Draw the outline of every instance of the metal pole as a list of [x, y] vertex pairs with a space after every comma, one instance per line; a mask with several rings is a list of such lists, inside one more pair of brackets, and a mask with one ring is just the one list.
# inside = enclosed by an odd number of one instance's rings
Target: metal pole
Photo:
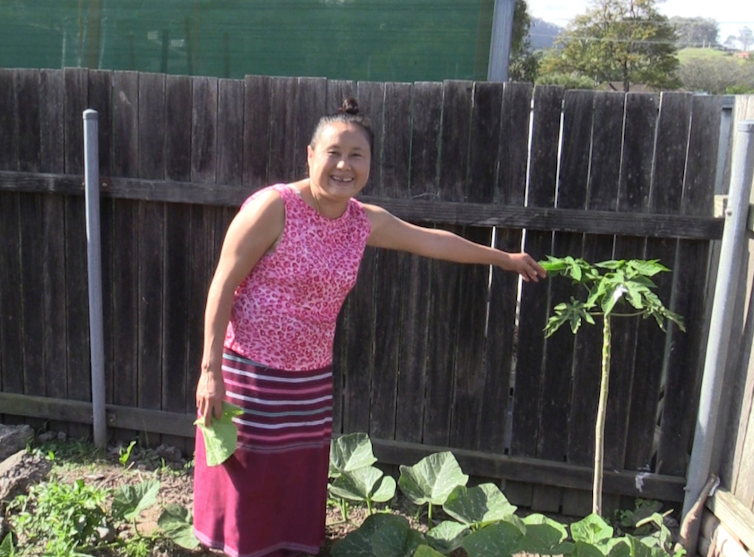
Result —
[[[739, 278], [740, 256], [745, 245], [748, 208], [754, 170], [754, 119], [738, 123], [732, 162], [732, 172], [717, 276], [703, 376], [700, 401], [683, 508], [684, 518], [699, 497], [709, 477], [722, 388], [734, 311], [731, 301], [736, 295]], [[696, 547], [699, 523], [689, 538], [689, 547]]]
[[507, 81], [509, 77], [509, 60], [511, 47], [515, 4], [515, 0], [495, 0], [492, 28], [492, 32], [488, 70], [488, 81], [499, 82]]
[[98, 133], [98, 113], [94, 110], [87, 110], [83, 112], [84, 126], [85, 174], [86, 230], [87, 235], [90, 335], [94, 443], [98, 448], [105, 448], [107, 439], [105, 401], [102, 288], [99, 177]]

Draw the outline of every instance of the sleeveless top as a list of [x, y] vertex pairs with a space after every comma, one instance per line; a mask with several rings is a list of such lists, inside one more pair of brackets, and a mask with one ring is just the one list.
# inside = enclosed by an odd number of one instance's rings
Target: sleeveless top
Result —
[[285, 224], [281, 239], [275, 248], [263, 256], [236, 290], [230, 319], [225, 338], [224, 346], [260, 364], [282, 370], [310, 370], [331, 366], [336, 320], [345, 298], [356, 282], [359, 267], [371, 229], [367, 215], [361, 203], [351, 198], [346, 210], [339, 218], [332, 220], [321, 215], [306, 203], [294, 189], [284, 184], [275, 184], [257, 192], [245, 201], [241, 210], [260, 193], [271, 189], [281, 194], [285, 209]]

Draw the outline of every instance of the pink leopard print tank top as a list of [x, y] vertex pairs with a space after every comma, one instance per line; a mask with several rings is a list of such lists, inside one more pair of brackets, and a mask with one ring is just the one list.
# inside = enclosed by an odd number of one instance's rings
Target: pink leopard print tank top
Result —
[[[286, 370], [308, 370], [326, 367], [332, 363], [333, 342], [338, 314], [346, 296], [356, 282], [359, 266], [371, 228], [364, 208], [357, 200], [351, 200], [341, 218], [331, 220], [321, 215], [306, 203], [292, 187], [284, 184], [277, 184], [260, 191], [273, 189], [281, 195], [285, 208], [285, 224], [281, 239], [274, 251], [266, 253], [236, 290], [231, 317], [226, 333], [224, 346], [263, 365]], [[257, 195], [262, 192], [258, 192], [246, 200], [241, 210]]]

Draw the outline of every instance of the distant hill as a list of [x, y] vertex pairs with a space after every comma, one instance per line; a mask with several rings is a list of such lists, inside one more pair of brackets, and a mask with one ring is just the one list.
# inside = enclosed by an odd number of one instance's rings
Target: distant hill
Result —
[[537, 50], [549, 48], [553, 45], [556, 37], [563, 31], [563, 27], [550, 23], [535, 17], [531, 17], [531, 25], [529, 33], [529, 37], [532, 49]]

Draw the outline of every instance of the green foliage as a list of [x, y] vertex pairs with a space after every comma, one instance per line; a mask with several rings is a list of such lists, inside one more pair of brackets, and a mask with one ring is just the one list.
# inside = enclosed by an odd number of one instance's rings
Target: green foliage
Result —
[[128, 463], [130, 459], [131, 455], [133, 449], [136, 444], [136, 440], [132, 440], [126, 448], [121, 447], [119, 450], [119, 463], [125, 467]]
[[406, 518], [387, 514], [375, 514], [367, 518], [359, 529], [349, 535], [335, 546], [332, 551], [333, 557], [409, 557], [420, 544], [421, 534], [411, 529]]
[[540, 65], [540, 76], [555, 74], [582, 76], [617, 90], [629, 91], [633, 85], [640, 84], [659, 89], [676, 89], [680, 84], [677, 75], [678, 65], [675, 30], [666, 17], [659, 13], [656, 8], [657, 0], [595, 0], [588, 11], [574, 19], [559, 38], [555, 47], [547, 51]]
[[13, 537], [10, 533], [5, 536], [3, 540], [0, 544], [0, 557], [15, 557], [16, 554], [14, 545], [13, 544]]
[[470, 557], [493, 557], [510, 556], [516, 553], [521, 540], [524, 535], [521, 530], [512, 524], [505, 522], [498, 522], [481, 529], [471, 534], [463, 540], [463, 548]]
[[329, 475], [332, 478], [336, 478], [344, 472], [348, 472], [377, 463], [377, 460], [374, 456], [371, 442], [366, 433], [354, 433], [342, 436], [332, 441], [330, 450]]
[[205, 445], [206, 452], [207, 466], [216, 466], [221, 464], [232, 456], [235, 451], [237, 444], [238, 431], [235, 425], [232, 421], [233, 417], [243, 414], [243, 409], [239, 406], [223, 401], [222, 406], [222, 416], [219, 418], [213, 418], [209, 427], [205, 426], [203, 417], [198, 419], [193, 423], [198, 426], [202, 433]]
[[[86, 485], [82, 479], [66, 485], [54, 478], [49, 482], [30, 487], [28, 495], [19, 496], [9, 505], [11, 528], [20, 536], [18, 547], [14, 547], [10, 533], [0, 545], [0, 557], [42, 554], [46, 557], [61, 557], [90, 555], [101, 550], [116, 549], [128, 557], [146, 557], [151, 553], [153, 544], [159, 537], [155, 535], [142, 536], [135, 527], [137, 518], [156, 503], [160, 485], [158, 481], [146, 481], [136, 485], [123, 485], [115, 491]], [[198, 542], [191, 531], [191, 513], [176, 505], [170, 505], [157, 522], [161, 529], [177, 544], [190, 548], [197, 547]], [[114, 536], [116, 532], [129, 528], [126, 523], [131, 523], [133, 537]]]
[[52, 557], [78, 555], [99, 544], [101, 540], [98, 528], [108, 528], [112, 523], [105, 509], [105, 502], [108, 494], [107, 490], [86, 486], [82, 480], [78, 480], [72, 484], [65, 484], [54, 482], [41, 484], [30, 487], [28, 495], [16, 497], [10, 507], [19, 510], [17, 516], [11, 518], [11, 525], [14, 531], [23, 534], [27, 544], [31, 545], [39, 543], [44, 549], [44, 554]]
[[122, 485], [114, 493], [111, 507], [114, 518], [133, 522], [143, 512], [156, 503], [160, 485], [158, 481], [153, 480], [151, 481], [146, 481], [136, 485]]
[[432, 506], [437, 505], [443, 505], [453, 490], [457, 487], [466, 485], [469, 477], [463, 473], [455, 457], [450, 452], [434, 453], [426, 457], [413, 466], [400, 466], [400, 472], [399, 485], [401, 490], [413, 504], [421, 507], [425, 504], [429, 504], [429, 520], [432, 525]]
[[341, 512], [345, 521], [349, 518], [345, 500], [366, 502], [370, 515], [374, 512], [373, 503], [385, 503], [394, 497], [396, 489], [396, 482], [391, 476], [385, 476], [382, 471], [372, 465], [378, 460], [373, 455], [371, 442], [366, 434], [356, 433], [342, 436], [332, 442], [330, 453], [329, 474], [334, 480], [328, 487], [330, 494], [340, 500]]
[[565, 276], [586, 289], [585, 302], [572, 297], [569, 302], [559, 303], [554, 308], [554, 315], [548, 320], [545, 331], [548, 338], [563, 325], [568, 324], [575, 335], [583, 322], [595, 325], [594, 316], [610, 317], [641, 316], [645, 318], [653, 317], [664, 331], [666, 321], [671, 321], [684, 331], [683, 318], [667, 309], [653, 291], [656, 287], [652, 279], [656, 274], [670, 271], [656, 260], [609, 260], [593, 265], [582, 259], [569, 256], [559, 259], [548, 255], [548, 260], [541, 263], [550, 276]]
[[510, 504], [498, 487], [491, 483], [487, 483], [471, 488], [460, 486], [456, 487], [443, 505], [444, 511], [464, 525], [468, 525], [473, 531], [490, 523], [511, 519], [517, 508]]
[[193, 519], [191, 511], [179, 505], [173, 504], [169, 504], [163, 511], [158, 520], [158, 526], [173, 542], [182, 547], [189, 549], [194, 549], [199, 546], [199, 542], [193, 532]]

